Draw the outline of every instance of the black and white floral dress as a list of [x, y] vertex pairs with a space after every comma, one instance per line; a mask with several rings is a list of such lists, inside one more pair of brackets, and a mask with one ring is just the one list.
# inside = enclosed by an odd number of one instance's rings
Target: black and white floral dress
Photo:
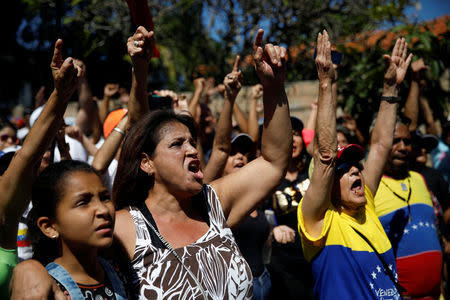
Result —
[[[243, 257], [226, 222], [220, 202], [212, 186], [204, 185], [203, 190], [194, 200], [199, 206], [204, 208], [205, 217], [208, 221], [209, 230], [193, 244], [174, 250], [183, 262], [191, 271], [206, 292], [209, 299], [253, 299], [252, 276], [249, 266]], [[145, 222], [144, 213], [153, 226], [157, 228], [155, 223], [149, 212], [135, 207], [128, 208], [136, 227], [136, 246], [134, 256], [130, 268], [133, 288], [136, 298], [141, 299], [204, 299], [201, 289], [196, 282], [174, 255], [158, 238]]]

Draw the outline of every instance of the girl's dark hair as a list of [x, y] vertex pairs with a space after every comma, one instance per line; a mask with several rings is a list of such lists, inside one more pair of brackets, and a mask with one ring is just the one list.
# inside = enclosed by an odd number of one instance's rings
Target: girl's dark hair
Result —
[[0, 130], [2, 130], [4, 128], [8, 127], [12, 128], [15, 132], [17, 131], [16, 127], [6, 118], [2, 116], [0, 116]]
[[88, 164], [80, 161], [69, 160], [65, 160], [49, 166], [40, 174], [34, 183], [32, 189], [32, 208], [28, 216], [27, 225], [34, 252], [33, 257], [45, 265], [54, 260], [59, 254], [59, 249], [57, 240], [53, 240], [44, 235], [37, 225], [37, 221], [40, 217], [45, 216], [51, 218], [55, 218], [56, 214], [56, 209], [63, 195], [66, 179], [69, 175], [75, 172], [81, 172], [94, 173], [98, 175]]
[[191, 116], [184, 115], [180, 115], [168, 110], [158, 110], [145, 115], [129, 132], [124, 141], [119, 161], [112, 192], [112, 198], [118, 210], [128, 205], [134, 206], [144, 201], [153, 185], [153, 178], [141, 170], [140, 166], [142, 158], [142, 153], [146, 153], [151, 157], [154, 153], [156, 147], [161, 139], [161, 129], [166, 125], [170, 123], [178, 122], [186, 126], [189, 130], [194, 140], [197, 139], [195, 123]]

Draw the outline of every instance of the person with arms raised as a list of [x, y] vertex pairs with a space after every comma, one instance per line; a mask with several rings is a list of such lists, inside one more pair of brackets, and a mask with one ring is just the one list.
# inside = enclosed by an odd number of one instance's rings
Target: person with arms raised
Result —
[[[264, 87], [265, 120], [262, 141], [262, 156], [234, 173], [203, 186], [203, 175], [195, 146], [195, 131], [192, 118], [164, 111], [148, 114], [146, 83], [148, 64], [154, 45], [153, 32], [148, 32], [140, 26], [136, 33], [128, 41], [128, 46], [133, 62], [133, 80], [129, 106], [129, 121], [138, 121], [127, 135], [122, 151], [113, 192], [113, 199], [120, 210], [116, 214], [115, 238], [126, 256], [114, 256], [125, 260], [135, 296], [142, 299], [183, 295], [188, 298], [243, 299], [252, 298], [252, 276], [249, 268], [239, 251], [229, 228], [239, 223], [261, 202], [268, 196], [284, 177], [288, 163], [291, 144], [291, 132], [288, 103], [284, 88], [286, 49], [270, 44], [262, 45], [263, 31], [259, 30], [254, 41], [254, 58], [256, 72]], [[27, 270], [34, 272], [34, 278], [21, 286], [13, 285], [13, 295], [19, 290], [35, 284], [49, 286], [47, 280], [42, 280], [42, 270], [34, 264], [30, 269], [28, 263], [19, 269], [21, 275]], [[16, 282], [24, 282], [20, 276]]]
[[387, 159], [391, 147], [397, 107], [395, 99], [397, 86], [402, 82], [411, 59], [411, 55], [406, 58], [407, 45], [404, 39], [398, 39], [391, 56], [384, 55], [389, 64], [386, 74], [378, 116], [372, 136], [370, 150], [367, 160], [363, 166], [360, 162], [365, 153], [361, 146], [351, 144], [343, 148], [337, 148], [336, 133], [336, 102], [332, 98], [331, 86], [332, 68], [330, 43], [328, 39], [328, 33], [324, 31], [318, 35], [316, 64], [319, 78], [319, 87], [318, 108], [314, 149], [314, 167], [310, 185], [298, 208], [298, 222], [305, 257], [311, 262], [315, 281], [314, 294], [317, 299], [384, 299], [388, 296], [397, 300], [404, 291], [397, 283], [394, 253], [388, 238], [375, 213], [373, 197], [377, 190], [383, 170], [384, 163]]

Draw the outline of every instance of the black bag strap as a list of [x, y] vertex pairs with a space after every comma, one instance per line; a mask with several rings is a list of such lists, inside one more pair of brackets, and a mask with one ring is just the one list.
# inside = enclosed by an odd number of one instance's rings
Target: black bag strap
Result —
[[353, 227], [351, 226], [354, 231], [363, 238], [368, 245], [372, 248], [381, 262], [388, 275], [394, 284], [399, 294], [403, 297], [407, 296], [407, 291], [395, 278], [392, 271], [388, 266], [386, 262], [368, 239], [359, 231]]

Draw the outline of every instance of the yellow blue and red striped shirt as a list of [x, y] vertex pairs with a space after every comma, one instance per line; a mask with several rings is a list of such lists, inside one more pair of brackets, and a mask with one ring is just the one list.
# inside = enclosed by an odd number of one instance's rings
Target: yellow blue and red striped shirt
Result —
[[358, 230], [368, 239], [383, 258], [389, 268], [396, 278], [397, 274], [394, 256], [391, 245], [378, 218], [375, 213], [373, 196], [369, 188], [365, 185], [365, 194], [367, 202], [364, 211], [357, 219], [337, 210], [331, 203], [325, 215], [321, 235], [316, 238], [310, 236], [306, 231], [301, 208], [302, 202], [300, 203], [298, 211], [299, 229], [302, 239], [302, 244], [305, 257], [311, 262], [315, 281], [314, 294], [317, 299], [399, 299], [399, 295], [394, 284], [377, 255], [372, 248], [354, 229]]

